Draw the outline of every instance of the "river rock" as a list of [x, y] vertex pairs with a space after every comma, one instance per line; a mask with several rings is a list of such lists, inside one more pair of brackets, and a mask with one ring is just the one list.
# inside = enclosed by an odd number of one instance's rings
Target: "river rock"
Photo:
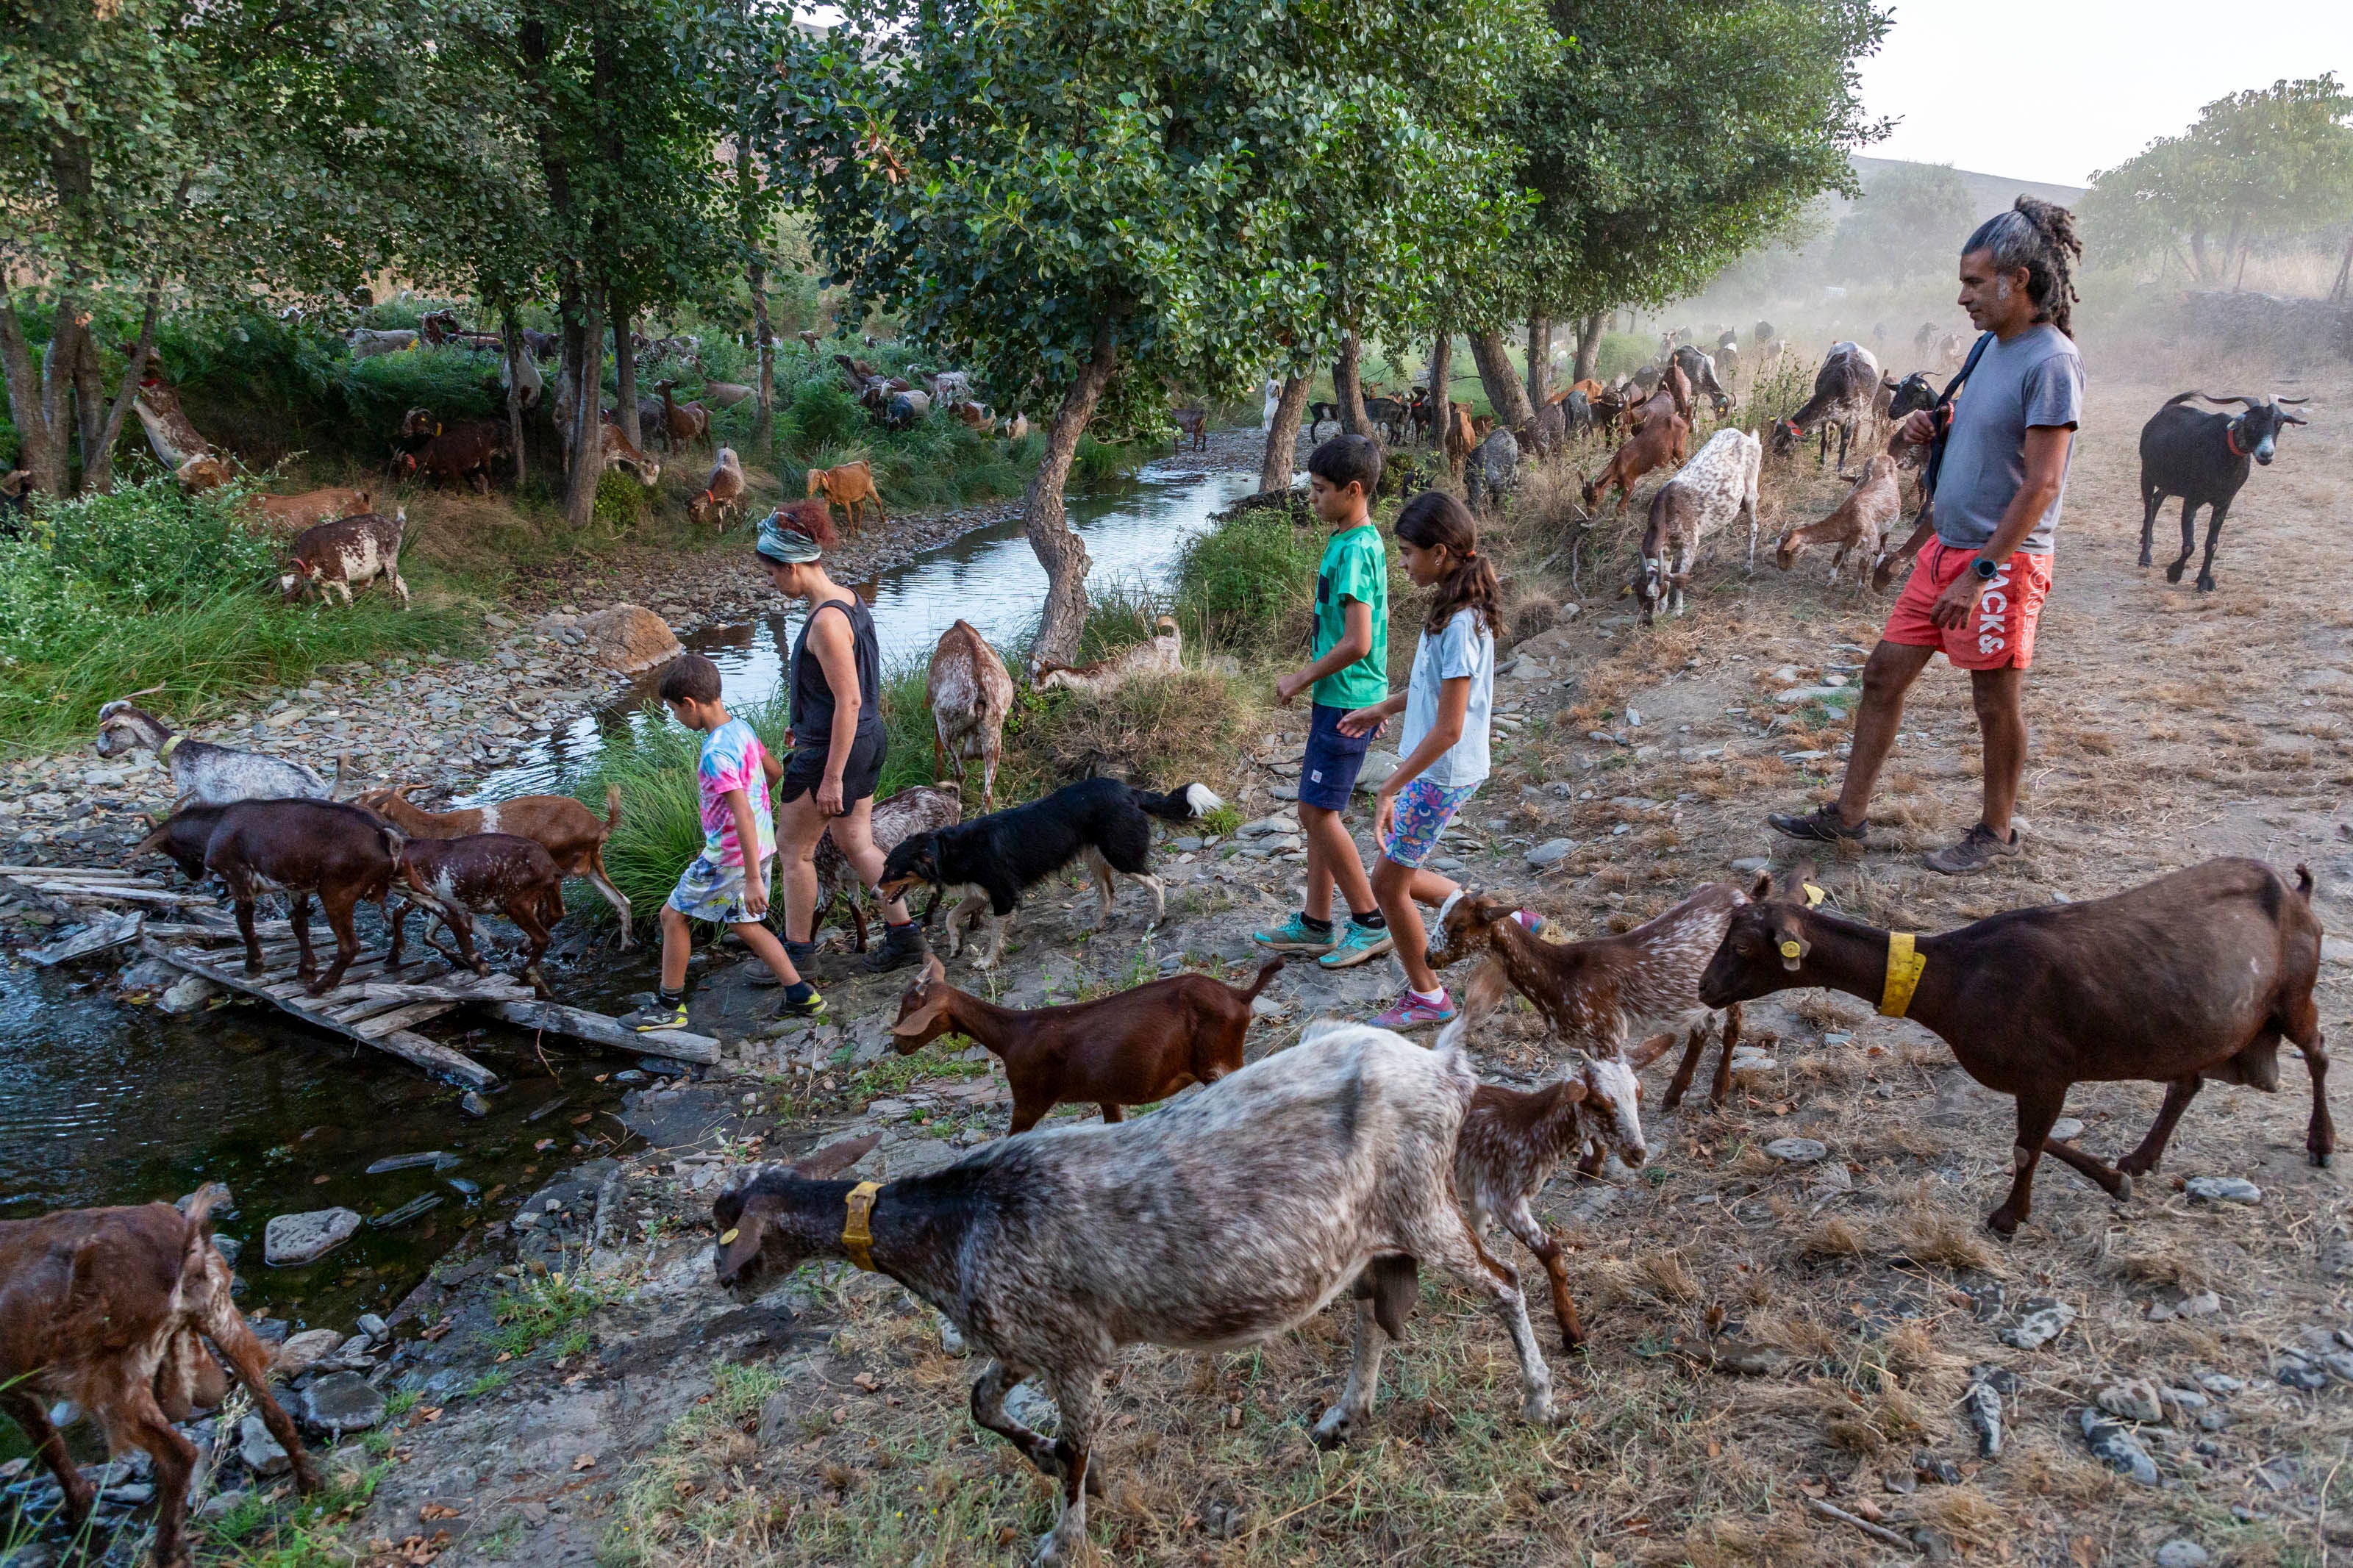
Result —
[[185, 974], [164, 990], [156, 1005], [168, 1015], [182, 1016], [200, 1011], [214, 998], [223, 994], [223, 987], [201, 975]]
[[2158, 1390], [2147, 1380], [2132, 1380], [2103, 1388], [2095, 1396], [2095, 1403], [2104, 1411], [2119, 1418], [2142, 1423], [2157, 1423], [2164, 1417]]
[[2092, 1455], [2142, 1485], [2155, 1485], [2159, 1478], [2153, 1458], [2125, 1426], [2098, 1410], [2085, 1406], [2079, 1417], [2082, 1430]]
[[666, 623], [649, 610], [633, 605], [620, 604], [582, 617], [574, 626], [600, 663], [623, 674], [634, 674], [669, 663], [685, 650]]
[[2072, 1142], [2083, 1132], [2084, 1125], [2081, 1121], [2073, 1118], [2061, 1118], [2052, 1128], [2047, 1137], [2063, 1142]]
[[1820, 1141], [1799, 1137], [1788, 1137], [1771, 1141], [1763, 1147], [1768, 1156], [1785, 1163], [1799, 1164], [1811, 1163], [1824, 1159], [1828, 1153], [1827, 1146]]
[[469, 1090], [459, 1100], [459, 1108], [464, 1113], [478, 1118], [486, 1117], [491, 1113], [491, 1104], [488, 1098], [478, 1091]]
[[247, 1415], [240, 1425], [238, 1448], [240, 1458], [255, 1475], [267, 1478], [285, 1473], [292, 1467], [287, 1452], [269, 1433], [259, 1415]]
[[1052, 1404], [1029, 1384], [1024, 1382], [1009, 1391], [1004, 1402], [1004, 1413], [1014, 1421], [1045, 1436], [1052, 1436], [1059, 1431], [1059, 1415]]
[[2261, 1204], [2262, 1191], [2255, 1184], [2240, 1177], [2197, 1176], [2189, 1178], [2185, 1184], [2185, 1192], [2193, 1200], [2211, 1202], [2229, 1202], [2250, 1205]]
[[2161, 1544], [2154, 1556], [2158, 1568], [2207, 1568], [2211, 1560], [2209, 1552], [2197, 1542], [2182, 1538], [2176, 1538]]
[[283, 1380], [291, 1380], [338, 1351], [343, 1338], [335, 1330], [320, 1329], [291, 1335], [280, 1349], [275, 1365], [275, 1375]]
[[2077, 1310], [2066, 1303], [2049, 1299], [2033, 1299], [2021, 1304], [2017, 1323], [2000, 1330], [1998, 1337], [2005, 1343], [2014, 1348], [2030, 1350], [2039, 1348], [2059, 1336], [2074, 1319]]
[[1556, 864], [1567, 857], [1576, 847], [1576, 840], [1564, 837], [1549, 840], [1526, 851], [1525, 860], [1531, 868], [1540, 869]]
[[358, 1373], [338, 1372], [321, 1376], [303, 1394], [304, 1420], [312, 1427], [339, 1433], [363, 1430], [375, 1426], [385, 1418], [385, 1397]]
[[352, 1209], [339, 1207], [273, 1216], [265, 1228], [265, 1258], [271, 1267], [298, 1267], [309, 1264], [351, 1237], [363, 1223], [360, 1215]]
[[248, 1490], [240, 1488], [216, 1492], [206, 1500], [196, 1510], [200, 1518], [210, 1521], [217, 1521], [243, 1507], [252, 1495]]

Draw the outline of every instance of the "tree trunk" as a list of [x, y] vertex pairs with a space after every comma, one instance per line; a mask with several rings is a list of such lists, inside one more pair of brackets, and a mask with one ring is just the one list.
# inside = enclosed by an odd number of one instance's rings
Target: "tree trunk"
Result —
[[1535, 416], [1521, 384], [1509, 364], [1507, 349], [1499, 330], [1490, 326], [1471, 333], [1471, 348], [1483, 387], [1501, 427], [1517, 431]]
[[144, 302], [142, 327], [122, 376], [121, 386], [94, 444], [95, 458], [86, 451], [83, 479], [84, 490], [109, 491], [112, 485], [111, 455], [139, 388], [150, 356], [160, 310], [160, 284], [151, 284]]
[[2332, 301], [2343, 301], [2348, 298], [2348, 288], [2353, 288], [2353, 239], [2348, 239], [2345, 255], [2327, 299]]
[[617, 289], [607, 290], [617, 377], [616, 410], [617, 426], [631, 444], [643, 449], [647, 444], [638, 419], [636, 368], [634, 358], [632, 302]]
[[4, 270], [0, 268], [0, 372], [5, 372], [11, 417], [21, 437], [17, 466], [31, 473], [33, 487], [51, 496], [63, 496], [65, 476], [61, 447], [53, 439], [45, 416], [42, 374], [32, 358]]
[[1430, 415], [1429, 433], [1433, 449], [1443, 449], [1444, 434], [1451, 405], [1451, 395], [1452, 337], [1451, 332], [1440, 332], [1434, 340], [1429, 368]]
[[107, 408], [95, 335], [86, 329], [80, 332], [73, 369], [77, 434], [81, 467], [79, 493], [93, 493], [111, 487], [111, 467], [99, 448]]
[[502, 326], [509, 380], [507, 402], [510, 428], [510, 439], [513, 448], [513, 482], [519, 498], [525, 479], [526, 467], [524, 447], [523, 395], [521, 373], [523, 345], [518, 322], [511, 307], [502, 311]]
[[1083, 542], [1067, 524], [1063, 490], [1079, 440], [1097, 405], [1116, 364], [1116, 340], [1113, 323], [1106, 320], [1097, 323], [1091, 356], [1060, 402], [1050, 427], [1046, 447], [1025, 497], [1025, 531], [1049, 578], [1049, 586], [1030, 658], [1033, 670], [1040, 661], [1074, 663], [1090, 605], [1085, 585], [1090, 561]]
[[1333, 382], [1342, 426], [1346, 432], [1378, 440], [1364, 405], [1361, 374], [1361, 342], [1356, 333], [1351, 331], [1344, 334], [1338, 357], [1333, 367]]
[[1307, 400], [1312, 380], [1304, 374], [1288, 377], [1284, 382], [1271, 427], [1267, 434], [1259, 487], [1260, 492], [1288, 490], [1294, 484], [1297, 445], [1302, 417]]
[[1593, 379], [1598, 363], [1598, 354], [1603, 335], [1603, 313], [1594, 312], [1580, 319], [1577, 324], [1577, 337], [1573, 369], [1572, 381]]
[[565, 411], [564, 432], [566, 463], [565, 508], [567, 523], [583, 528], [592, 521], [596, 489], [604, 468], [599, 412], [603, 326], [596, 292], [574, 283], [565, 287], [562, 306], [564, 321], [564, 363], [559, 373], [572, 401]]
[[1531, 313], [1527, 324], [1527, 346], [1526, 387], [1529, 403], [1535, 410], [1542, 408], [1547, 401], [1551, 389], [1551, 365], [1553, 322], [1548, 315]]
[[2201, 285], [2212, 280], [2204, 227], [2200, 226], [2192, 227], [2189, 237], [2196, 279]]
[[747, 281], [751, 295], [757, 342], [757, 408], [753, 437], [754, 445], [765, 450], [771, 435], [774, 410], [776, 343], [765, 293], [765, 268], [756, 258], [747, 268]]

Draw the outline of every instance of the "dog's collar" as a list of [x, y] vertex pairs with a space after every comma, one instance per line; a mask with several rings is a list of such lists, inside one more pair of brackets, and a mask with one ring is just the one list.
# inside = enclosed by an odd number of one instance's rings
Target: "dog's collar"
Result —
[[1915, 933], [1892, 931], [1888, 935], [1887, 971], [1879, 1013], [1883, 1016], [1900, 1018], [1905, 1015], [1926, 965], [1926, 955], [1916, 952]]
[[859, 1183], [846, 1196], [846, 1219], [840, 1241], [850, 1260], [862, 1271], [877, 1271], [870, 1252], [873, 1239], [870, 1226], [870, 1217], [881, 1184], [871, 1181]]
[[158, 764], [168, 764], [170, 758], [181, 743], [183, 737], [180, 733], [174, 733], [166, 738], [156, 752]]

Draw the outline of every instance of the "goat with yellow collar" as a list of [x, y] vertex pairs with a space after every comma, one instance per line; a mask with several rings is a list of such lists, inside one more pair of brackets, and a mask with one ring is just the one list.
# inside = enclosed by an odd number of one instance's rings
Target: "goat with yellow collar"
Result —
[[[2302, 1051], [2312, 1079], [2313, 1105], [2306, 1148], [2313, 1164], [2327, 1163], [2335, 1137], [2323, 1090], [2327, 1060], [2312, 996], [2323, 933], [2310, 909], [2311, 876], [2301, 865], [2294, 887], [2268, 865], [2246, 858], [2211, 860], [2104, 899], [2017, 909], [1948, 932], [1924, 935], [1878, 929], [1832, 913], [1801, 877], [1796, 895], [1776, 897], [1770, 874], [1760, 877], [1700, 981], [1701, 999], [1719, 1007], [1794, 987], [1829, 987], [1872, 1001], [1884, 1016], [1911, 1018], [1943, 1037], [1973, 1079], [2017, 1101], [2013, 1184], [1987, 1224], [2006, 1238], [2028, 1215], [2034, 1166], [2045, 1152], [2078, 1170], [2119, 1201], [2158, 1163], [2175, 1124], [2205, 1079], [2275, 1090], [2277, 1046], [2284, 1037]], [[2139, 1146], [2112, 1165], [2049, 1136], [2073, 1083], [2147, 1079], [2168, 1086], [2158, 1120]]]

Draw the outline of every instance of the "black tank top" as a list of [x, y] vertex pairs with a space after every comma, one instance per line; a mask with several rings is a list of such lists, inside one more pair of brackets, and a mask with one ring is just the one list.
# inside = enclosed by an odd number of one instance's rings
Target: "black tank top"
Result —
[[822, 749], [829, 745], [836, 700], [820, 660], [807, 657], [807, 634], [819, 615], [832, 609], [847, 616], [853, 635], [853, 655], [860, 687], [857, 736], [861, 739], [879, 737], [884, 730], [880, 700], [880, 657], [876, 631], [869, 607], [853, 594], [843, 599], [830, 600], [812, 609], [797, 636], [791, 653], [791, 728], [796, 745]]

